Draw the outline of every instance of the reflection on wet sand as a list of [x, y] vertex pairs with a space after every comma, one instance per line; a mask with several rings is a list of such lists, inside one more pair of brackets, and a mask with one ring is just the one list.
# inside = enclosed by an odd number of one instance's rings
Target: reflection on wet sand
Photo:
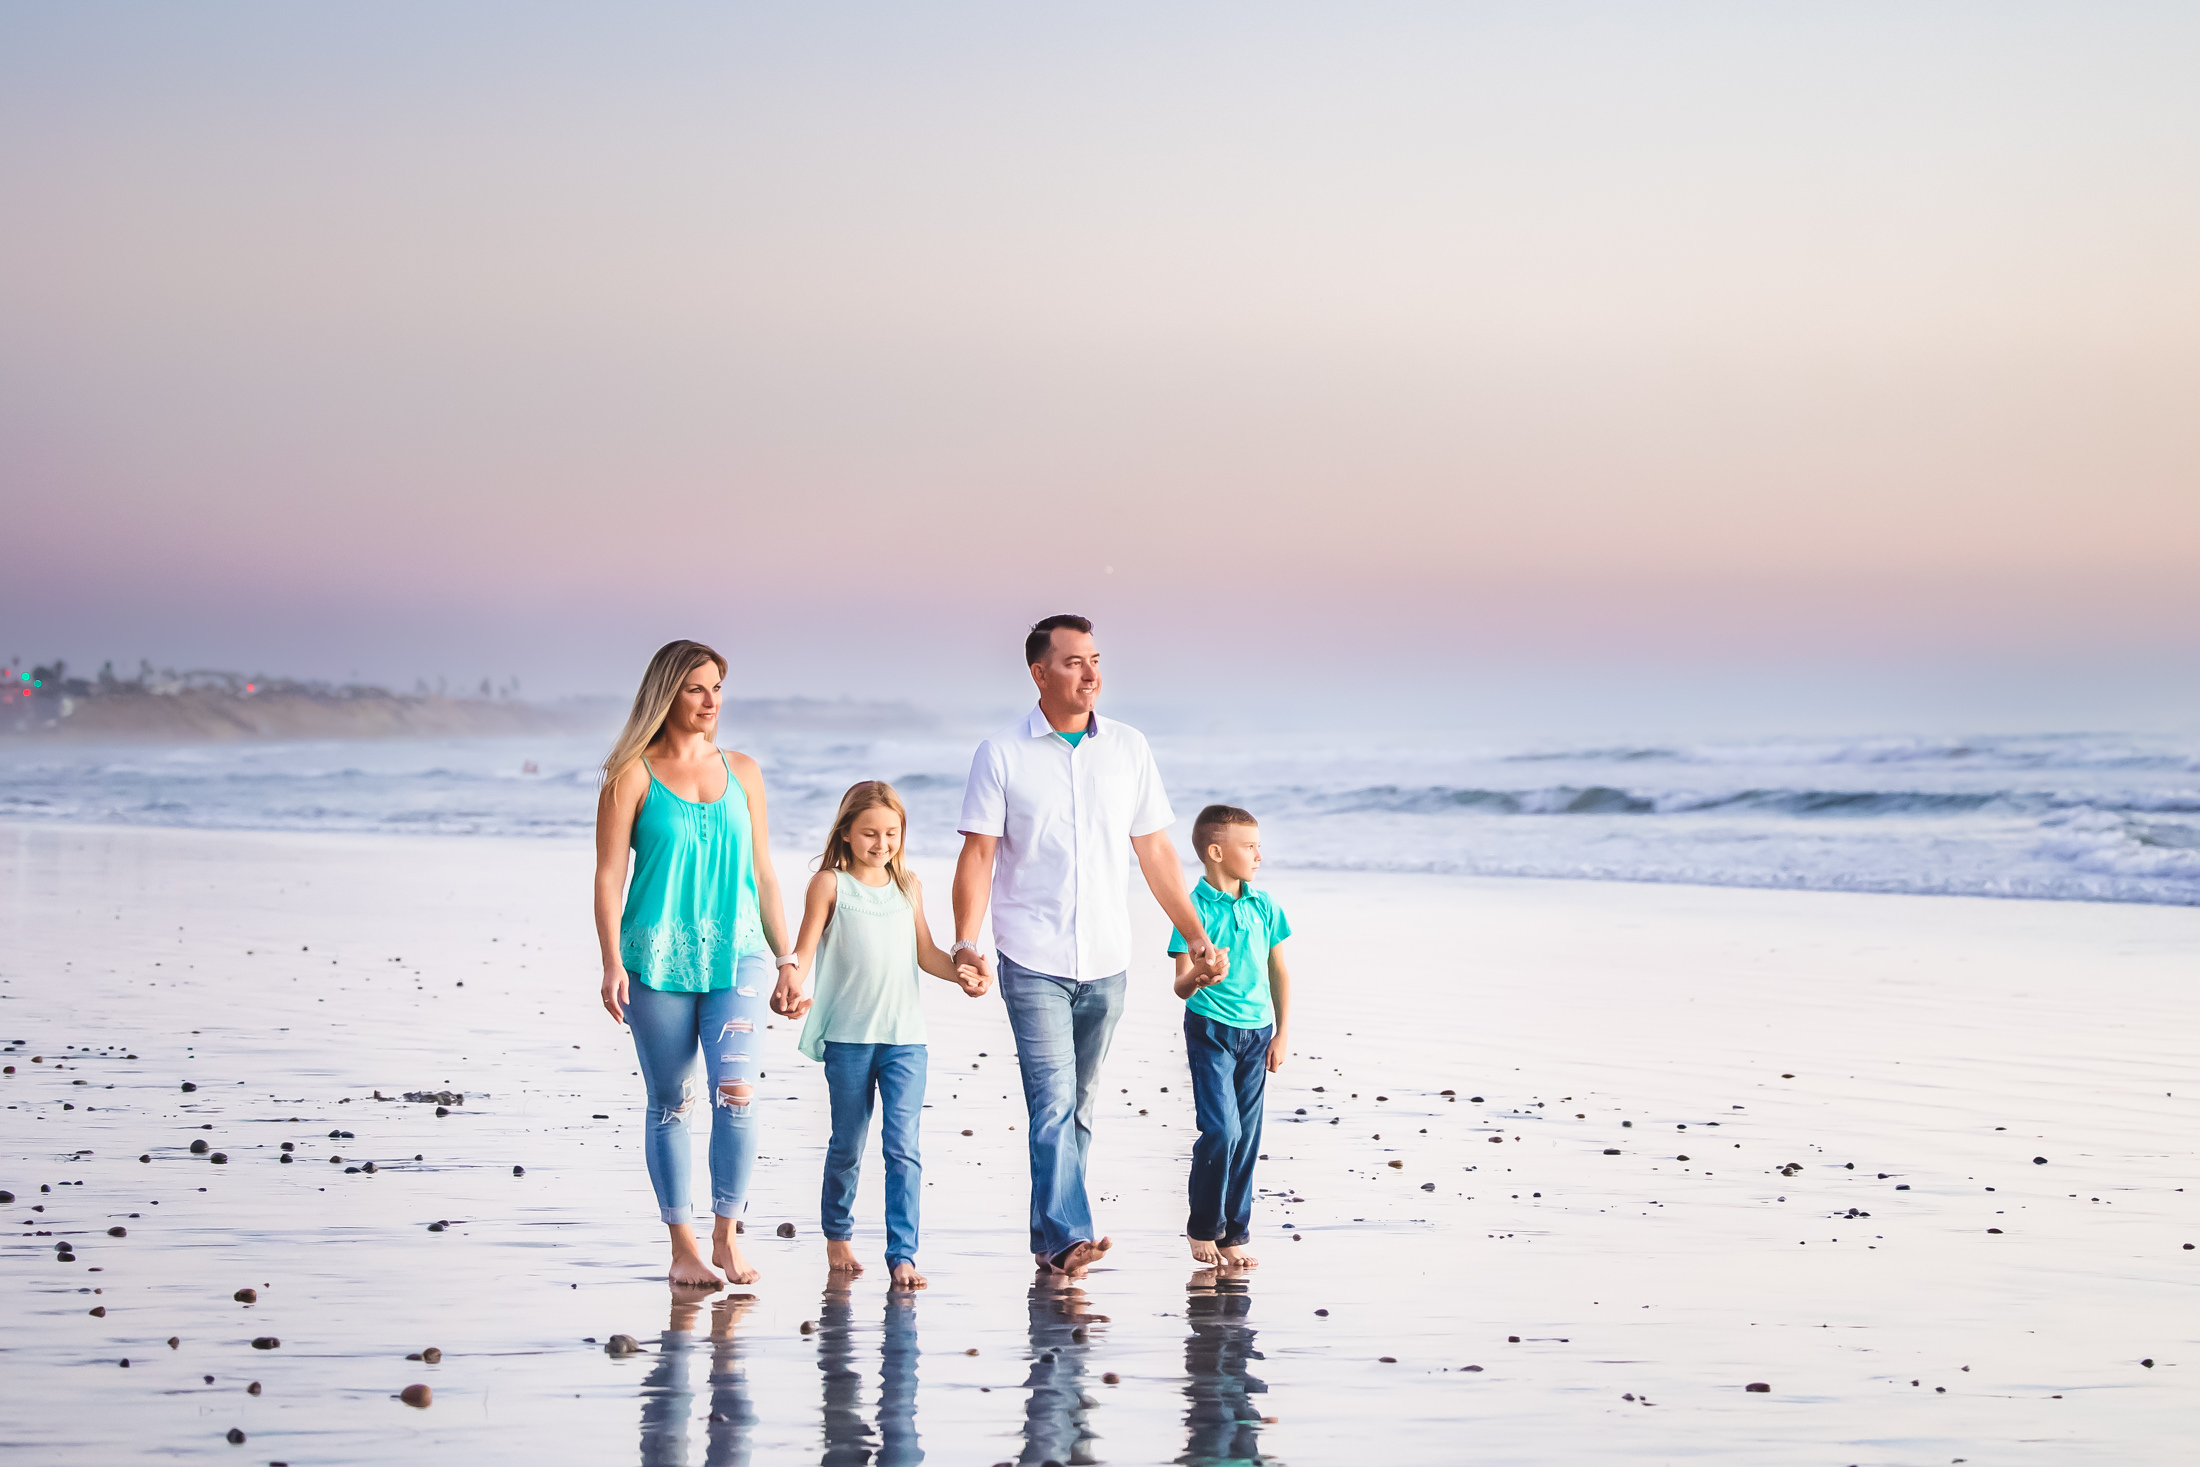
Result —
[[[699, 1300], [674, 1298], [668, 1324], [660, 1339], [657, 1361], [642, 1384], [640, 1459], [644, 1467], [688, 1467], [688, 1434], [694, 1411], [691, 1365], [695, 1327], [702, 1309]], [[747, 1467], [757, 1418], [749, 1399], [744, 1370], [737, 1356], [734, 1325], [756, 1302], [754, 1295], [738, 1294], [718, 1298], [711, 1306], [708, 1386], [710, 1402], [704, 1461], [707, 1467]]]
[[1026, 1403], [1025, 1446], [1018, 1460], [1020, 1467], [1036, 1467], [1050, 1462], [1070, 1467], [1096, 1462], [1088, 1443], [1098, 1436], [1089, 1422], [1089, 1412], [1096, 1404], [1084, 1389], [1088, 1371], [1088, 1326], [1107, 1322], [1107, 1317], [1089, 1312], [1084, 1291], [1062, 1275], [1042, 1275], [1029, 1292], [1030, 1370], [1025, 1384], [1030, 1393]]
[[1267, 1384], [1249, 1373], [1248, 1362], [1264, 1358], [1252, 1347], [1257, 1334], [1246, 1322], [1251, 1305], [1250, 1285], [1243, 1275], [1208, 1268], [1194, 1273], [1187, 1286], [1189, 1334], [1185, 1345], [1187, 1446], [1184, 1454], [1174, 1460], [1185, 1467], [1221, 1467], [1225, 1464], [1260, 1463], [1259, 1430], [1263, 1417], [1248, 1400], [1251, 1394], [1267, 1392]]
[[916, 1425], [917, 1362], [919, 1355], [914, 1294], [896, 1289], [886, 1295], [880, 1351], [881, 1377], [875, 1430], [863, 1412], [863, 1374], [855, 1365], [856, 1345], [852, 1299], [845, 1280], [836, 1275], [828, 1280], [818, 1330], [826, 1450], [822, 1460], [829, 1467], [870, 1463], [878, 1467], [911, 1467], [925, 1460]]

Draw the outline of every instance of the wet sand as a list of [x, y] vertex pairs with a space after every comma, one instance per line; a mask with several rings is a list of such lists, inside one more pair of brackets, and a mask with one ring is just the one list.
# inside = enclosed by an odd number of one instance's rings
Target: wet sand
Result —
[[[1272, 1083], [1253, 1273], [1222, 1280], [1193, 1268], [1180, 1235], [1191, 1109], [1157, 913], [1145, 909], [1130, 1005], [1109, 1064], [1093, 1167], [1114, 1254], [1074, 1289], [1035, 1288], [1024, 1245], [1023, 1121], [1002, 1009], [934, 985], [922, 1294], [886, 1290], [874, 1144], [858, 1212], [869, 1273], [836, 1290], [824, 1269], [815, 1202], [826, 1127], [822, 1079], [780, 1024], [762, 1090], [770, 1109], [746, 1240], [765, 1277], [737, 1298], [672, 1301], [637, 1139], [642, 1110], [629, 1042], [598, 1010], [581, 843], [243, 834], [0, 825], [0, 1041], [0, 1180], [11, 1237], [0, 1250], [0, 1450], [29, 1462], [790, 1462], [1224, 1462], [2166, 1463], [2188, 1461], [2200, 1363], [2200, 1176], [2200, 910], [2133, 906], [1282, 872], [1301, 997], [1292, 1064]], [[372, 1099], [447, 1088], [463, 1105]]]

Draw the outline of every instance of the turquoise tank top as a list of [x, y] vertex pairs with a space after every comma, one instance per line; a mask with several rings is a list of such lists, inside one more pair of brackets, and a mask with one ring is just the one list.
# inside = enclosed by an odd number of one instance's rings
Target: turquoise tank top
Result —
[[623, 966], [645, 986], [663, 991], [700, 992], [730, 989], [737, 960], [765, 950], [754, 871], [752, 827], [744, 793], [721, 751], [727, 774], [726, 791], [715, 802], [688, 801], [669, 790], [642, 761], [651, 778], [632, 831], [634, 863], [620, 926], [620, 953]]
[[844, 870], [836, 873], [836, 905], [816, 951], [814, 1001], [798, 1043], [799, 1053], [822, 1062], [827, 1042], [918, 1046], [928, 1042], [920, 998], [914, 914], [910, 899], [891, 881], [881, 888], [868, 887]]

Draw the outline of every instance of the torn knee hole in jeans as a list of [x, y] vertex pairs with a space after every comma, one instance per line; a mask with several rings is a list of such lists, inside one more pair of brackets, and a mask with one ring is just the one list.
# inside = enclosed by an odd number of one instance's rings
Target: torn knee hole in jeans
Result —
[[751, 1102], [754, 1088], [746, 1082], [727, 1082], [718, 1088], [718, 1105], [737, 1110], [746, 1108]]
[[683, 1082], [681, 1100], [677, 1107], [660, 1107], [659, 1125], [675, 1125], [684, 1122], [694, 1108], [699, 1098], [699, 1088], [695, 1079], [691, 1077]]

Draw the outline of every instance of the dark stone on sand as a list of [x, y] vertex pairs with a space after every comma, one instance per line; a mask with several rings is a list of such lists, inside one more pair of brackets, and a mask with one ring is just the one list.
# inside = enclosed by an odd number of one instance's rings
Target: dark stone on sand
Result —
[[247, 1439], [246, 1435], [241, 1429], [231, 1428], [226, 1434], [226, 1440], [233, 1445], [243, 1444]]
[[2142, 1358], [2139, 1363], [2142, 1367], [2150, 1369], [2154, 1368], [2155, 1363], [2152, 1358]]
[[1304, 1115], [1307, 1113], [1305, 1109], [1302, 1108], [1295, 1110], [1294, 1114], [1299, 1115]]
[[15, 1194], [8, 1191], [0, 1190], [0, 1205], [12, 1203], [16, 1200]]
[[149, 1153], [147, 1154], [141, 1154], [139, 1159], [141, 1163], [149, 1163], [151, 1160]]
[[345, 1169], [346, 1174], [358, 1174], [361, 1169], [356, 1166], [347, 1166]]
[[432, 1404], [432, 1390], [428, 1385], [415, 1383], [406, 1387], [399, 1393], [399, 1399], [408, 1406], [423, 1410]]
[[286, 1152], [279, 1155], [278, 1159], [280, 1163], [287, 1164], [293, 1163], [295, 1157], [290, 1153]]
[[449, 1113], [448, 1109], [439, 1105], [434, 1112], [435, 1116], [439, 1118], [447, 1117]]
[[1435, 1191], [1435, 1184], [1431, 1182], [1421, 1184], [1420, 1190], [1431, 1192]]
[[806, 1335], [815, 1333], [817, 1327], [815, 1321], [809, 1320], [803, 1320], [798, 1327], [799, 1333]]
[[640, 1352], [639, 1343], [632, 1336], [622, 1333], [610, 1336], [604, 1348], [607, 1354], [617, 1357], [623, 1357]]
[[295, 1143], [287, 1142], [282, 1142], [280, 1148], [283, 1152], [291, 1152], [295, 1150]]
[[2001, 1234], [2003, 1230], [1997, 1227], [1991, 1227], [1986, 1230], [1989, 1234]]
[[229, 1159], [226, 1154], [218, 1151], [212, 1153], [209, 1157], [210, 1164], [226, 1164]]
[[2043, 1156], [2036, 1156], [2032, 1159], [2035, 1165], [2047, 1165], [2048, 1159]]
[[441, 1221], [427, 1225], [427, 1230], [433, 1232], [438, 1232], [446, 1230], [448, 1223]]
[[169, 1348], [173, 1350], [180, 1346], [180, 1337], [171, 1336], [166, 1342]]
[[1517, 1343], [1521, 1342], [1521, 1337], [1514, 1335], [1510, 1335], [1506, 1338], [1508, 1343]]
[[2187, 1243], [2181, 1246], [2186, 1251], [2193, 1251], [2196, 1245], [2191, 1243]]
[[523, 1166], [515, 1165], [512, 1169], [512, 1175], [517, 1176], [525, 1176], [525, 1170]]
[[1470, 1096], [1470, 1103], [1482, 1103], [1485, 1097], [1477, 1096]]
[[361, 1170], [366, 1173], [371, 1174], [377, 1172], [377, 1167], [376, 1163], [369, 1161], [362, 1165]]
[[1466, 1372], [1473, 1372], [1477, 1373], [1481, 1372], [1485, 1369], [1478, 1365], [1471, 1364], [1460, 1369]]
[[1620, 1155], [1621, 1153], [1617, 1148], [1609, 1148], [1604, 1150], [1602, 1154], [1610, 1156]]
[[966, 1137], [973, 1136], [974, 1132], [968, 1129], [964, 1129], [960, 1134]]
[[1755, 1382], [1745, 1385], [1745, 1391], [1755, 1393], [1769, 1393], [1771, 1389], [1769, 1383]]
[[737, 1236], [744, 1235], [746, 1231], [745, 1220], [740, 1219], [736, 1219], [734, 1232]]
[[109, 1236], [119, 1238], [127, 1236], [127, 1228], [119, 1225], [107, 1229]]
[[1909, 1184], [1898, 1184], [1895, 1190], [1909, 1190], [1911, 1189]]
[[125, 1357], [118, 1362], [120, 1368], [130, 1368], [131, 1361]]
[[440, 1363], [443, 1357], [443, 1352], [437, 1347], [427, 1347], [420, 1352], [420, 1358], [424, 1363], [435, 1364]]
[[969, 1348], [964, 1351], [966, 1356], [977, 1356], [979, 1352], [976, 1348]]
[[191, 1082], [182, 1082], [181, 1086], [181, 1090], [186, 1093], [193, 1092], [198, 1088], [196, 1084]]
[[1071, 1337], [1074, 1342], [1082, 1343], [1087, 1341], [1089, 1337], [1087, 1329], [1081, 1326], [1073, 1329]]
[[795, 1225], [789, 1222], [782, 1222], [776, 1229], [777, 1237], [789, 1239], [796, 1237], [796, 1230]]
[[251, 1342], [251, 1347], [260, 1350], [272, 1350], [280, 1347], [280, 1340], [273, 1336], [263, 1336], [254, 1338]]
[[331, 1155], [328, 1159], [331, 1164], [341, 1165], [344, 1159], [339, 1155]]
[[91, 1317], [102, 1318], [106, 1316], [106, 1310], [104, 1306], [93, 1306], [88, 1312]]
[[1313, 1313], [1318, 1317], [1327, 1317], [1330, 1311], [1325, 1308], [1317, 1308]]
[[1405, 1163], [1401, 1160], [1393, 1159], [1386, 1164], [1393, 1169], [1403, 1169]]
[[256, 1396], [262, 1394], [262, 1387], [260, 1382], [253, 1381], [246, 1388], [248, 1394]]
[[1397, 1363], [1396, 1357], [1383, 1356], [1385, 1357], [1378, 1357], [1380, 1363]]
[[238, 1289], [233, 1295], [233, 1299], [237, 1302], [248, 1304], [257, 1303], [257, 1294], [255, 1289], [247, 1287]]
[[1120, 1383], [1120, 1378], [1118, 1374], [1114, 1372], [1104, 1372], [1102, 1376], [1102, 1384], [1115, 1385]]
[[209, 1143], [202, 1139], [194, 1139], [189, 1145], [190, 1152], [195, 1155], [202, 1155], [208, 1153], [210, 1149]]
[[1690, 1160], [1690, 1156], [1683, 1154], [1675, 1156], [1675, 1161], [1686, 1161]]

